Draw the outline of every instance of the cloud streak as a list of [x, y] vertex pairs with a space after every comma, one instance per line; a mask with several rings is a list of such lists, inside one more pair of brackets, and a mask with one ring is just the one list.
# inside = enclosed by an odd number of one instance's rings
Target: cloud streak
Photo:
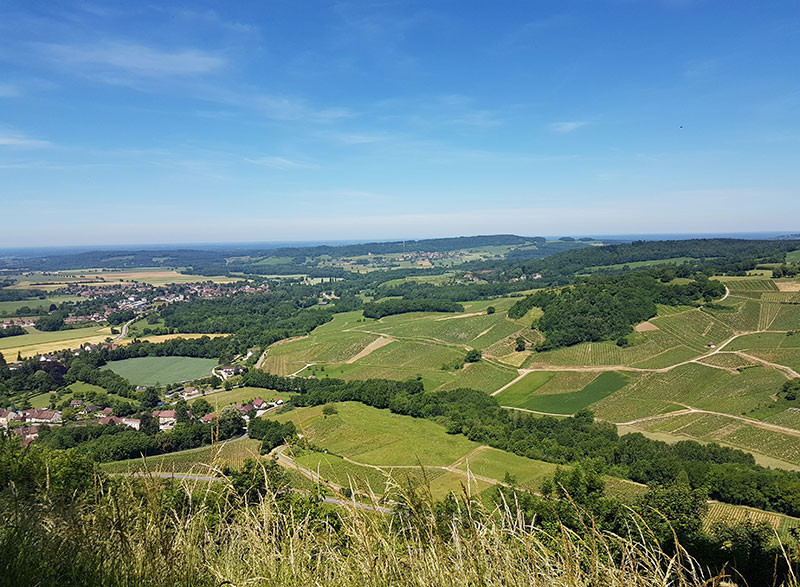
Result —
[[245, 161], [253, 164], [280, 170], [309, 169], [318, 168], [314, 164], [292, 160], [287, 158], [276, 156], [264, 156], [266, 157], [252, 158], [246, 158]]
[[216, 54], [192, 48], [173, 50], [164, 50], [137, 44], [114, 41], [89, 45], [49, 44], [39, 44], [40, 48], [45, 55], [53, 60], [70, 65], [97, 67], [122, 71], [139, 76], [156, 78], [160, 77], [187, 76], [206, 74], [218, 71], [226, 65], [226, 60]]
[[588, 125], [588, 122], [582, 121], [566, 121], [562, 122], [557, 122], [550, 124], [548, 128], [553, 132], [559, 134], [568, 134]]
[[54, 146], [48, 141], [35, 139], [27, 137], [23, 135], [15, 134], [0, 134], [0, 147], [17, 148], [46, 148]]

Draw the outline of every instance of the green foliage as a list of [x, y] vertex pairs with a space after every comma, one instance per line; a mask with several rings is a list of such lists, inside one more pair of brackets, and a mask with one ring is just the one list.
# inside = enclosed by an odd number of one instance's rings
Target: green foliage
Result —
[[261, 454], [266, 454], [272, 451], [276, 447], [288, 442], [292, 442], [295, 439], [296, 433], [295, 425], [291, 421], [283, 423], [273, 420], [258, 418], [251, 418], [247, 428], [249, 437], [262, 441], [261, 450]]
[[123, 311], [117, 311], [109, 314], [108, 318], [108, 322], [112, 325], [120, 325], [131, 320], [135, 317], [135, 313], [131, 310], [125, 310]]
[[230, 405], [223, 408], [221, 412], [217, 423], [220, 439], [227, 439], [242, 434], [245, 428], [246, 422], [236, 406]]
[[477, 349], [472, 349], [467, 352], [465, 356], [464, 361], [468, 363], [474, 363], [480, 361], [482, 357], [481, 351]]
[[0, 329], [0, 338], [22, 335], [26, 334], [27, 332], [24, 328], [18, 325], [11, 325]]
[[[648, 273], [640, 272], [611, 277], [594, 277], [581, 280], [572, 288], [557, 292], [550, 290], [540, 291], [518, 302], [509, 311], [509, 317], [516, 318], [522, 317], [533, 307], [540, 307], [544, 312], [536, 325], [546, 336], [546, 340], [536, 348], [541, 351], [587, 342], [618, 339], [623, 341], [634, 325], [656, 316], [656, 304], [675, 306], [695, 303], [699, 299], [709, 300], [724, 294], [724, 287], [720, 282], [708, 280], [704, 275], [698, 275], [696, 280], [686, 285], [666, 285]], [[625, 341], [620, 346], [628, 345]]]
[[40, 318], [34, 323], [35, 329], [42, 331], [49, 332], [61, 330], [65, 328], [65, 319], [67, 316], [67, 312], [56, 312], [54, 313]]
[[412, 312], [464, 312], [463, 306], [457, 303], [443, 299], [431, 299], [390, 299], [375, 303], [371, 303], [365, 304], [363, 310], [364, 316], [368, 318], [379, 319], [386, 316]]

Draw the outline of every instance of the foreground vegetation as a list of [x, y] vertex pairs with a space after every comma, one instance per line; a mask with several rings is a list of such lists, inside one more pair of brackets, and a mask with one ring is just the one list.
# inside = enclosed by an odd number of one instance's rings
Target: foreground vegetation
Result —
[[[699, 504], [683, 487], [650, 492], [628, 509], [618, 509], [619, 520], [611, 525], [609, 505], [594, 477], [584, 472], [556, 475], [542, 498], [507, 488], [494, 490], [490, 505], [465, 492], [437, 502], [426, 496], [425, 490], [401, 489], [399, 504], [390, 512], [374, 504], [359, 508], [340, 494], [337, 504], [327, 505], [317, 490], [295, 490], [286, 475], [275, 463], [248, 461], [213, 484], [188, 479], [176, 482], [155, 477], [107, 477], [74, 452], [22, 449], [18, 442], [0, 440], [0, 572], [6, 585], [57, 584], [108, 585], [386, 585], [460, 585], [467, 584], [663, 586], [718, 585], [724, 576], [758, 582], [774, 574], [777, 585], [797, 585], [789, 571], [794, 555], [772, 545], [765, 527], [748, 522], [734, 527], [712, 525], [706, 532], [688, 517]], [[658, 510], [670, 516], [668, 525]]]

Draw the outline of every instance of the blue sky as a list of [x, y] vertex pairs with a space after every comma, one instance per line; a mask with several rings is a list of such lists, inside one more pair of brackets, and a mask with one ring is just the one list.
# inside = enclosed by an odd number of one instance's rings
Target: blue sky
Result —
[[800, 6], [795, 2], [656, 0], [525, 2], [446, 1], [314, 2], [279, 0], [177, 3], [5, 0], [0, 7], [0, 246], [410, 238], [484, 233], [557, 234], [696, 233], [800, 229]]

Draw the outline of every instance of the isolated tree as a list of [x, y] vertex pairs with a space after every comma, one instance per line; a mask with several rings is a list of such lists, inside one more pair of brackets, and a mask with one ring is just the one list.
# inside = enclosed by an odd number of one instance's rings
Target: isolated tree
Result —
[[246, 423], [236, 406], [230, 405], [223, 408], [218, 419], [219, 435], [219, 439], [225, 439], [240, 435], [243, 431]]
[[496, 312], [496, 308], [493, 306], [489, 306], [487, 309], [487, 314], [490, 315], [495, 313]]
[[526, 345], [527, 347], [526, 340], [522, 337], [520, 336], [516, 338], [516, 344], [515, 349], [517, 352], [521, 352], [526, 350]]
[[325, 417], [339, 413], [335, 405], [331, 403], [328, 403], [323, 406], [322, 412], [324, 416]]

